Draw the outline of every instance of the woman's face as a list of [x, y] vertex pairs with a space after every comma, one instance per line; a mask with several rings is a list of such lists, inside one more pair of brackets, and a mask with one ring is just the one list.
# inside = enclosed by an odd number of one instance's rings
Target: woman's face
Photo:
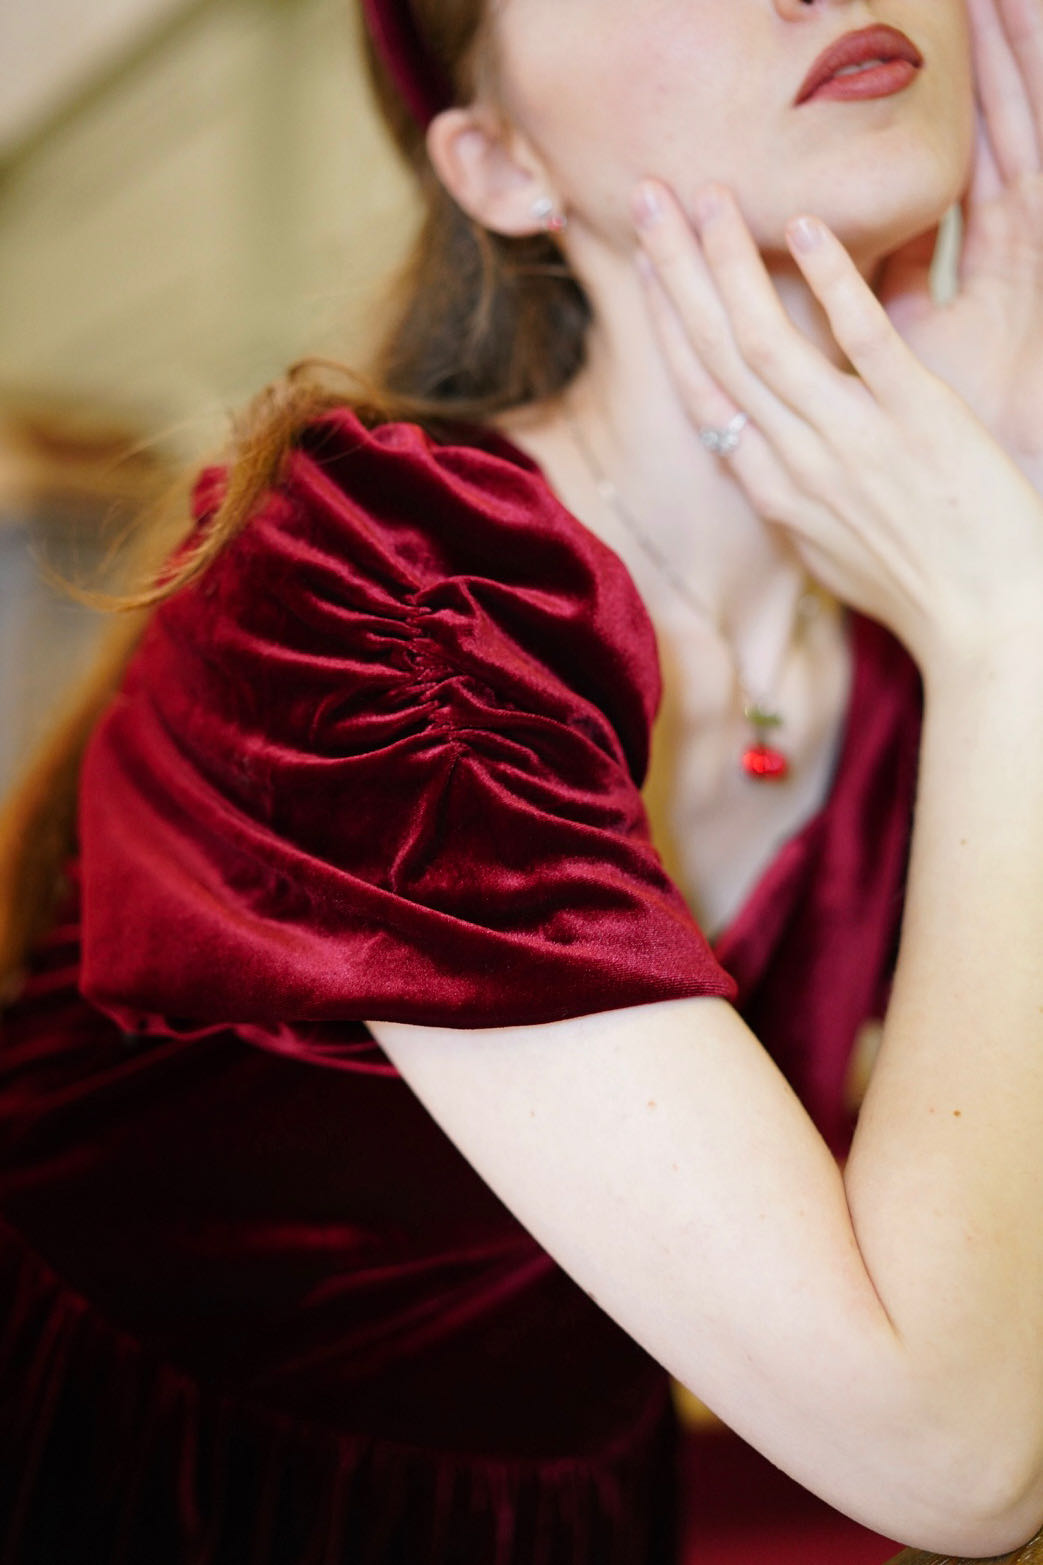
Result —
[[[645, 0], [501, 0], [495, 12], [504, 103], [514, 123], [538, 149], [549, 169], [556, 193], [576, 217], [616, 248], [630, 245], [628, 202], [632, 186], [644, 174], [666, 179], [685, 202], [709, 178], [731, 186], [762, 249], [783, 251], [783, 225], [795, 212], [812, 211], [825, 219], [855, 252], [882, 254], [929, 227], [964, 190], [975, 140], [972, 68], [966, 0]], [[850, 32], [883, 23], [909, 35], [925, 63], [908, 89], [888, 97], [856, 101], [795, 100], [810, 67], [827, 45]]]

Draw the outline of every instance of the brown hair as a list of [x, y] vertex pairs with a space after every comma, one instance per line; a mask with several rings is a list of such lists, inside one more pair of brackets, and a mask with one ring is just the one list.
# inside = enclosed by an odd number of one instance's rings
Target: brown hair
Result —
[[[149, 609], [200, 576], [255, 512], [262, 495], [279, 481], [286, 458], [301, 431], [323, 411], [350, 404], [370, 423], [401, 419], [419, 423], [436, 436], [454, 423], [478, 423], [500, 412], [554, 396], [568, 384], [583, 362], [589, 306], [551, 237], [505, 238], [485, 231], [467, 217], [439, 183], [427, 155], [425, 135], [410, 116], [367, 39], [366, 58], [375, 98], [387, 130], [418, 181], [424, 211], [417, 242], [391, 297], [391, 325], [365, 376], [328, 361], [305, 360], [263, 391], [233, 425], [228, 456], [228, 485], [222, 504], [198, 544], [178, 555], [177, 567], [153, 572], [145, 586], [120, 600], [118, 608], [139, 611], [110, 638], [96, 667], [64, 719], [26, 771], [0, 813], [0, 1000], [14, 992], [27, 950], [47, 925], [61, 891], [63, 867], [75, 847], [76, 801], [80, 764], [93, 727], [119, 682]], [[412, 0], [417, 20], [462, 103], [495, 88], [495, 58], [488, 27], [487, 0]]]

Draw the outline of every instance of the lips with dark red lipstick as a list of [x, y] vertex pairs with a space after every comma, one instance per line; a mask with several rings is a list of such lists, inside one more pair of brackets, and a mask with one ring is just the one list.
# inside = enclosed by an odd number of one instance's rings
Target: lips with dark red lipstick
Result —
[[914, 43], [898, 29], [881, 25], [848, 34], [833, 42], [814, 62], [795, 99], [797, 105], [806, 101], [828, 82], [871, 65], [901, 61], [917, 70], [923, 66], [923, 57]]

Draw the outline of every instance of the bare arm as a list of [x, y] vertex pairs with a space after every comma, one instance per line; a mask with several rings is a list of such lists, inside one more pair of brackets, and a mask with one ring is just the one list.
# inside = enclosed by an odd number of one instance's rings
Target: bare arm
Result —
[[991, 1554], [1024, 1540], [1043, 1515], [1043, 1188], [1043, 1032], [1037, 939], [1043, 920], [1043, 740], [1009, 721], [1043, 677], [1043, 645], [1033, 668], [1026, 659], [929, 701], [909, 898], [896, 990], [856, 1146], [844, 1180], [795, 1098], [742, 1021], [722, 1000], [677, 1001], [532, 1028], [464, 1032], [370, 1024], [405, 1077], [480, 1173], [573, 1277], [666, 1367], [781, 1467], [861, 1521], [925, 1547]]
[[935, 1412], [980, 1430], [979, 1476], [1024, 1497], [1020, 1531], [1028, 1533], [1043, 1515], [1043, 1214], [1043, 963], [1043, 725], [1033, 719], [1043, 682], [1040, 656], [1023, 643], [991, 664], [961, 669], [929, 693], [916, 830], [899, 965], [881, 1053], [867, 1096], [845, 1180], [862, 1255], [909, 1350], [936, 1360]]

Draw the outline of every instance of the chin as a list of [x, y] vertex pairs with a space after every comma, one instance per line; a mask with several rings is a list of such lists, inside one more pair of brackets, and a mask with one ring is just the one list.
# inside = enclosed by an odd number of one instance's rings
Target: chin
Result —
[[930, 133], [900, 137], [889, 146], [876, 145], [841, 178], [824, 178], [820, 184], [816, 210], [852, 252], [880, 258], [936, 226], [947, 211], [964, 196], [973, 167], [974, 130], [973, 115], [969, 113], [940, 122]]
[[799, 211], [808, 211], [821, 218], [860, 263], [877, 261], [934, 227], [965, 192], [969, 176], [969, 162], [925, 157], [918, 159], [907, 158], [886, 168], [880, 162], [829, 181], [823, 180], [803, 202], [798, 191], [788, 211], [779, 213], [777, 233], [785, 250], [784, 223]]
[[945, 198], [932, 201], [911, 201], [904, 203], [892, 203], [888, 209], [871, 214], [837, 211], [832, 218], [826, 213], [821, 214], [833, 231], [860, 265], [873, 264], [937, 226], [953, 203], [952, 199]]
[[785, 251], [784, 226], [789, 217], [805, 211], [822, 218], [857, 258], [879, 259], [935, 226], [965, 192], [973, 169], [975, 130], [973, 95], [968, 91], [942, 97], [924, 98], [910, 116], [899, 115], [875, 125], [864, 125], [860, 134], [801, 149], [790, 165], [791, 177], [783, 182], [771, 203], [773, 209], [762, 230], [771, 249], [778, 238]]

